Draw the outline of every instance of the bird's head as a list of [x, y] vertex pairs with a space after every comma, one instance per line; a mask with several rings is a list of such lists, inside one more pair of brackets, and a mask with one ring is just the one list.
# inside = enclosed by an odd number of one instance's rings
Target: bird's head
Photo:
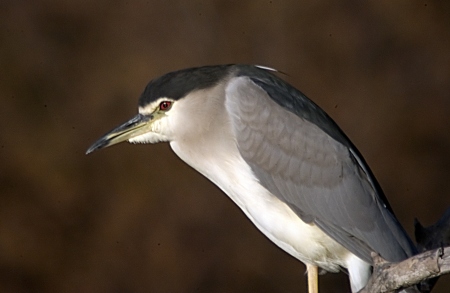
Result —
[[213, 88], [228, 74], [229, 65], [212, 66], [193, 68], [172, 72], [150, 81], [146, 87], [139, 100], [139, 114], [107, 133], [94, 143], [86, 152], [88, 154], [94, 151], [126, 141], [133, 143], [146, 143], [169, 142], [173, 140], [175, 128], [179, 133], [181, 129], [187, 130], [190, 122], [197, 113], [189, 113], [192, 112], [197, 112], [196, 107], [205, 101], [204, 98], [210, 94], [195, 94], [203, 90]]

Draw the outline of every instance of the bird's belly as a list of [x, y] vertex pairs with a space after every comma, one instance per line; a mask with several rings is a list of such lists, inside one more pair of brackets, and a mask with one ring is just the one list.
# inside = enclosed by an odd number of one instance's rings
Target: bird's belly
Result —
[[[308, 224], [302, 221], [288, 206], [266, 190], [253, 197], [243, 207], [238, 204], [247, 216], [264, 235], [289, 254], [303, 262], [316, 265], [328, 271], [337, 272], [340, 266], [347, 267], [346, 262], [351, 253], [341, 245], [327, 235], [319, 228], [313, 224]], [[259, 203], [253, 202], [255, 200], [259, 201]]]
[[328, 271], [337, 272], [340, 266], [347, 267], [346, 262], [352, 254], [346, 249], [331, 238], [315, 225], [305, 223], [283, 202], [273, 195], [259, 183], [248, 165], [239, 155], [227, 153], [226, 158], [202, 156], [203, 157], [192, 156], [192, 153], [185, 153], [183, 148], [177, 144], [172, 142], [171, 147], [179, 157], [198, 171], [213, 182], [229, 196], [264, 235], [289, 254], [303, 262], [316, 265]]

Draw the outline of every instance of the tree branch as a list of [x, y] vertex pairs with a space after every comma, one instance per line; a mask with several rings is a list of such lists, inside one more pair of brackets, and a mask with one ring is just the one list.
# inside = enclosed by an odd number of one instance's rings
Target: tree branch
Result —
[[[367, 285], [358, 293], [392, 293], [396, 292], [400, 289], [405, 288], [407, 292], [430, 292], [441, 275], [450, 273], [450, 207], [437, 223], [429, 227], [425, 228], [415, 219], [415, 234], [418, 248], [421, 253], [403, 261], [398, 263], [390, 263], [374, 252], [372, 256], [374, 264], [373, 273]], [[416, 287], [410, 287], [415, 285], [420, 285]]]
[[383, 292], [390, 293], [400, 289], [409, 287], [418, 284], [423, 281], [432, 278], [445, 274], [450, 273], [450, 247], [440, 248], [424, 252], [398, 263], [390, 263], [383, 259], [377, 254], [373, 254], [374, 264], [374, 270], [371, 278], [365, 288], [360, 291], [360, 293], [368, 293]]

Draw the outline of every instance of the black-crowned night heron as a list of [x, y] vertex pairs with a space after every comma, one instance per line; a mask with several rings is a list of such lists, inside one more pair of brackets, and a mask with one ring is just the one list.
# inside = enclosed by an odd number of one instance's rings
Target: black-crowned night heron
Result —
[[225, 65], [194, 68], [169, 73], [150, 82], [139, 99], [139, 114], [105, 135], [90, 147], [86, 153], [125, 141], [133, 143], [146, 143], [169, 142], [172, 149], [180, 158], [214, 183], [230, 197], [263, 234], [289, 254], [307, 265], [309, 289], [315, 292], [318, 267], [330, 272], [337, 272], [344, 267], [348, 271], [352, 292], [356, 292], [365, 286], [371, 273], [371, 252], [376, 252], [389, 261], [400, 261], [414, 254], [415, 247], [395, 217], [378, 183], [360, 153], [336, 124], [326, 113], [299, 91], [271, 73], [272, 69], [260, 66], [240, 65]]

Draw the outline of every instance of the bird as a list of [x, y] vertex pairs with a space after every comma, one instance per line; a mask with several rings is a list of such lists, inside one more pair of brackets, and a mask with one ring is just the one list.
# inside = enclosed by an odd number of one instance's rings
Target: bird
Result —
[[415, 246], [396, 217], [378, 182], [360, 152], [329, 115], [299, 90], [282, 79], [278, 71], [270, 67], [244, 64], [228, 64], [196, 67], [170, 72], [149, 82], [139, 98], [137, 115], [104, 135], [87, 150], [86, 154], [123, 142], [152, 144], [166, 141], [178, 157], [215, 184], [232, 200], [264, 235], [283, 250], [306, 265], [309, 293], [318, 292], [318, 269], [328, 272], [346, 271], [352, 292], [358, 292], [366, 285], [370, 277], [373, 263], [371, 253], [375, 252], [390, 262], [401, 261], [417, 253]]

